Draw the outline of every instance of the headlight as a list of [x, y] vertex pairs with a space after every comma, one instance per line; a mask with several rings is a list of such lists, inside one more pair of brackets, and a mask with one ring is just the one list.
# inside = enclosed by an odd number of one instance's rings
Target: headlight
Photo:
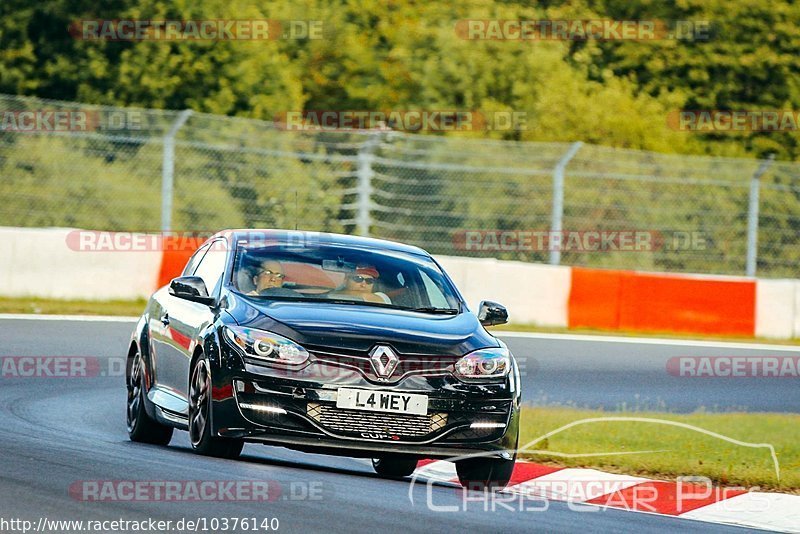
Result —
[[511, 368], [511, 355], [506, 347], [481, 349], [468, 354], [457, 361], [455, 365], [455, 372], [456, 376], [463, 379], [472, 380], [499, 378], [507, 376]]
[[239, 349], [247, 357], [269, 363], [275, 363], [289, 365], [298, 365], [306, 362], [310, 354], [300, 345], [289, 339], [271, 332], [236, 326], [225, 326], [224, 335], [233, 346]]

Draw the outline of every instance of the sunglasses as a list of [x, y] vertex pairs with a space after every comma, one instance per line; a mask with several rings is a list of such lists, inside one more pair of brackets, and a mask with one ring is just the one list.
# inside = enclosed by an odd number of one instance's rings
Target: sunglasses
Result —
[[281, 280], [285, 278], [285, 274], [281, 273], [276, 273], [269, 270], [261, 270], [256, 273], [256, 276], [268, 275], [270, 277], [276, 278]]
[[353, 281], [357, 283], [361, 283], [363, 282], [368, 284], [372, 284], [375, 282], [375, 278], [370, 277], [366, 277], [359, 275], [354, 275], [350, 277]]

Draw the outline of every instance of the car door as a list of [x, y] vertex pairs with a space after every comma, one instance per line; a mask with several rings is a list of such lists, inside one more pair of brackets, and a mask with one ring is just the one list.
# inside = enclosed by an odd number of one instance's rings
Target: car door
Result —
[[[149, 336], [151, 341], [150, 348], [150, 355], [152, 368], [153, 386], [148, 394], [152, 401], [161, 406], [178, 411], [182, 411], [184, 402], [177, 393], [169, 389], [170, 362], [176, 358], [173, 347], [174, 342], [170, 325], [168, 306], [174, 303], [174, 299], [168, 293], [168, 288], [163, 288], [154, 295], [153, 304], [148, 319]], [[191, 257], [183, 271], [182, 276], [192, 275], [210, 247], [210, 242], [200, 247]]]
[[[215, 318], [213, 310], [207, 305], [178, 298], [165, 292], [162, 298], [163, 308], [163, 315], [156, 319], [161, 326], [163, 334], [157, 365], [156, 380], [161, 394], [169, 394], [173, 399], [164, 397], [159, 404], [169, 403], [168, 408], [185, 414], [188, 408], [188, 390], [189, 366], [199, 335]], [[212, 242], [191, 272], [184, 271], [184, 275], [193, 275], [202, 278], [211, 296], [219, 297], [223, 275], [227, 260], [227, 252], [224, 239]]]

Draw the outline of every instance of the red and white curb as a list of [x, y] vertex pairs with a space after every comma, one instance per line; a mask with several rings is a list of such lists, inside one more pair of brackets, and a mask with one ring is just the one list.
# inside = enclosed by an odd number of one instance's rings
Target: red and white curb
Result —
[[[800, 533], [800, 496], [796, 495], [750, 491], [739, 488], [719, 488], [697, 483], [660, 481], [626, 475], [608, 473], [593, 469], [556, 467], [527, 462], [517, 462], [510, 483], [503, 492], [542, 499], [671, 516], [686, 519], [787, 532]], [[413, 476], [420, 481], [459, 486], [454, 463], [444, 461], [422, 460]]]

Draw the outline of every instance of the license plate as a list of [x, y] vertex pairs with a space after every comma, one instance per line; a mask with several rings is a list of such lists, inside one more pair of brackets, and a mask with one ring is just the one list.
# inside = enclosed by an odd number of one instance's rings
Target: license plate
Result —
[[396, 413], [427, 415], [428, 397], [424, 395], [365, 390], [345, 388], [338, 388], [337, 408]]

